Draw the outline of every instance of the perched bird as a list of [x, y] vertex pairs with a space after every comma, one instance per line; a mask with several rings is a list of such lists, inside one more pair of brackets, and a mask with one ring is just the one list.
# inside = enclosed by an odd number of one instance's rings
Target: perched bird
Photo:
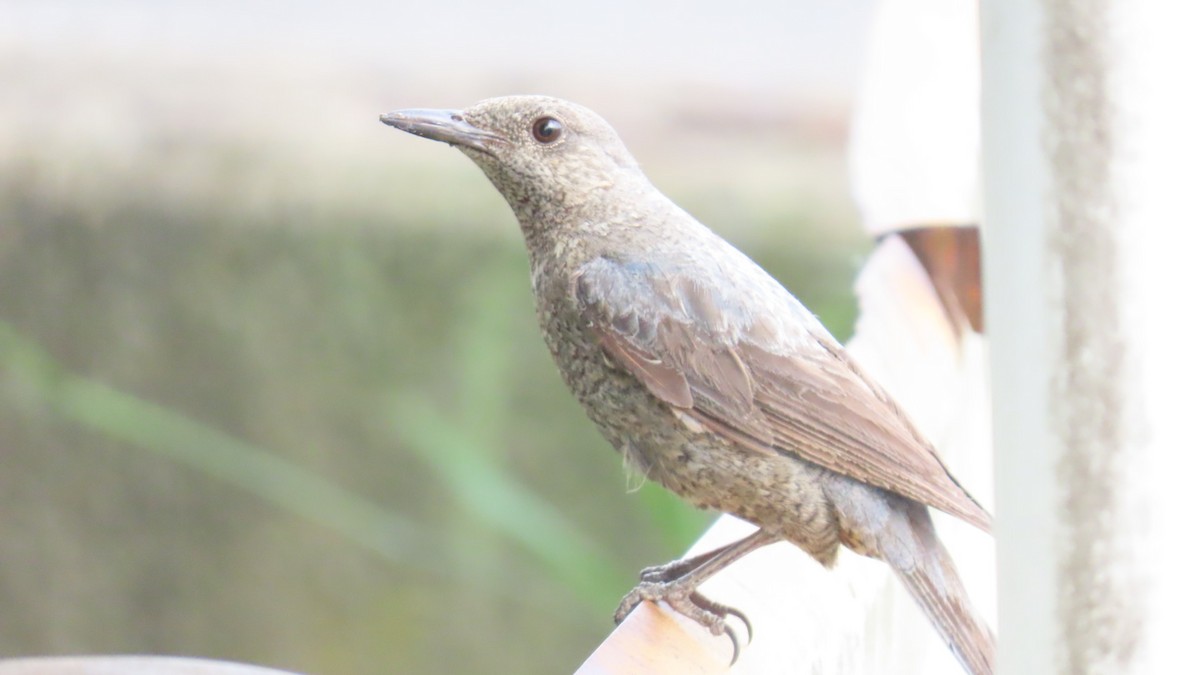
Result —
[[695, 590], [704, 580], [750, 551], [781, 539], [796, 545], [827, 566], [834, 564], [840, 545], [890, 564], [966, 669], [976, 675], [993, 672], [994, 638], [969, 602], [953, 564], [934, 531], [928, 507], [934, 507], [990, 532], [990, 516], [959, 484], [895, 402], [848, 355], [811, 312], [760, 267], [659, 192], [646, 177], [612, 128], [596, 114], [578, 105], [544, 96], [490, 98], [463, 110], [400, 110], [380, 116], [384, 123], [419, 136], [452, 144], [476, 163], [508, 202], [519, 222], [529, 254], [537, 314], [544, 339], [566, 383], [606, 439], [635, 467], [693, 504], [728, 512], [759, 526], [745, 539], [696, 557], [648, 569], [617, 610], [618, 622], [642, 600], [662, 601], [718, 634], [726, 633], [737, 642], [724, 619], [742, 613], [707, 599]]

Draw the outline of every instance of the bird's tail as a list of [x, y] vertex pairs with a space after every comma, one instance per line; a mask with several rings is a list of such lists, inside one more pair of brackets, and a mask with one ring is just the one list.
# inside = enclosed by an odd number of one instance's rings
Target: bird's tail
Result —
[[[891, 542], [881, 541], [879, 553], [891, 566], [965, 669], [973, 675], [991, 675], [994, 669], [995, 639], [989, 627], [972, 607], [952, 560], [936, 535], [928, 508], [909, 501], [906, 515], [910, 528], [896, 528], [891, 532], [899, 536]], [[907, 537], [906, 529], [911, 533], [911, 538]]]

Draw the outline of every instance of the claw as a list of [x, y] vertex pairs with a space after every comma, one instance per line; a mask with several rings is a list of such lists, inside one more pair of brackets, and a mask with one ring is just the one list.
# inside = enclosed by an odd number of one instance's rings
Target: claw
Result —
[[645, 598], [638, 590], [641, 586], [639, 585], [623, 597], [614, 613], [614, 623], [621, 624], [625, 619]]
[[742, 622], [746, 628], [747, 632], [747, 645], [752, 643], [754, 634], [753, 627], [747, 616], [741, 611], [735, 608], [727, 607], [728, 613], [734, 616]]
[[724, 628], [724, 633], [728, 636], [731, 641], [733, 649], [733, 653], [729, 665], [731, 667], [736, 663], [740, 655], [740, 644], [735, 634], [730, 626], [727, 623]]
[[[682, 615], [709, 629], [712, 635], [728, 635], [733, 647], [733, 654], [730, 666], [740, 657], [741, 645], [736, 634], [724, 619], [728, 616], [735, 616], [747, 627], [748, 641], [753, 637], [752, 627], [746, 615], [739, 610], [713, 601], [694, 590], [693, 584], [682, 580], [675, 580], [670, 582], [643, 581], [625, 595], [614, 614], [615, 623], [621, 623], [636, 606], [646, 600], [664, 603]], [[653, 569], [653, 574], [660, 573], [663, 569]]]
[[702, 609], [720, 617], [733, 616], [742, 622], [746, 628], [747, 632], [747, 645], [753, 641], [753, 627], [746, 614], [739, 609], [713, 601], [698, 593], [693, 593], [690, 599], [693, 603]]

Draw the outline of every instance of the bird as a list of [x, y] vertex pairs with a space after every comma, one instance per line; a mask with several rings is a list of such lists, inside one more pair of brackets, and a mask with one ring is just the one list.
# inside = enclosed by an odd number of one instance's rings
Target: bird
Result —
[[475, 163], [509, 204], [521, 229], [528, 254], [536, 314], [545, 343], [566, 384], [604, 438], [636, 469], [698, 507], [731, 513], [758, 527], [750, 536], [707, 553], [643, 570], [639, 582], [622, 600], [614, 616], [618, 623], [642, 601], [662, 602], [714, 633], [731, 637], [736, 661], [739, 644], [726, 619], [732, 616], [750, 625], [744, 613], [700, 595], [697, 586], [744, 555], [775, 541], [789, 541], [826, 566], [833, 566], [842, 547], [889, 564], [967, 672], [982, 675], [993, 672], [995, 642], [991, 630], [972, 606], [951, 559], [934, 530], [929, 508], [939, 509], [990, 534], [991, 515], [964, 489], [893, 398], [849, 354], [811, 312], [761, 267], [655, 188], [613, 128], [601, 116], [580, 105], [549, 96], [490, 97], [464, 109], [403, 109], [380, 115], [383, 124], [455, 147]]

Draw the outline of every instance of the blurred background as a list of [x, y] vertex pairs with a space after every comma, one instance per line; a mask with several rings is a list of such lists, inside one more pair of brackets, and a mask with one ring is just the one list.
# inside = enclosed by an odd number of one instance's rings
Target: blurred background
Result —
[[611, 611], [643, 567], [677, 557], [711, 519], [625, 471], [561, 384], [535, 327], [521, 236], [507, 207], [470, 161], [448, 147], [408, 137], [377, 122], [378, 113], [401, 107], [461, 107], [494, 94], [543, 93], [577, 100], [610, 120], [658, 186], [711, 227], [753, 255], [844, 338], [853, 324], [853, 272], [867, 249], [848, 192], [843, 150], [871, 2], [583, 2], [451, 0], [439, 3], [290, 1], [5, 0], [0, 15], [0, 654], [165, 653], [238, 660], [313, 673], [458, 672], [558, 673], [572, 670], [611, 629]]

